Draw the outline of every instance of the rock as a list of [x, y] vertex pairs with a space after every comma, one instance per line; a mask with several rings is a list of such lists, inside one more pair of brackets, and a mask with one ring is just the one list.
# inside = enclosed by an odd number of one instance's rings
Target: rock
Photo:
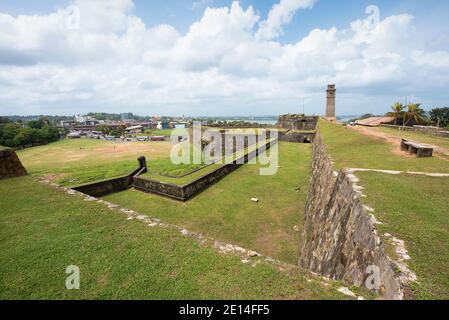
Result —
[[293, 227], [293, 229], [295, 232], [299, 232], [300, 231], [300, 227], [296, 225]]
[[349, 288], [345, 287], [341, 287], [336, 291], [338, 291], [348, 296], [355, 298], [357, 297]]
[[0, 179], [7, 178], [22, 176], [28, 174], [20, 161], [14, 150], [9, 149], [5, 149], [0, 151]]
[[255, 257], [260, 255], [256, 252], [251, 250], [250, 250], [247, 252], [247, 255], [250, 257]]
[[244, 254], [246, 254], [247, 251], [245, 249], [238, 246], [234, 246], [234, 250], [237, 252]]

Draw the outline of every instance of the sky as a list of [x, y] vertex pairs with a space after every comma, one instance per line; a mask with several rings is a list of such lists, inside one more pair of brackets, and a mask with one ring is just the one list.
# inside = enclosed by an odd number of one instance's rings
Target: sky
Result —
[[421, 103], [425, 109], [449, 106], [449, 20], [446, 16], [449, 11], [449, 1], [443, 0], [248, 0], [236, 1], [214, 0], [167, 0], [163, 1], [127, 0], [0, 0], [0, 115], [60, 114], [67, 115], [95, 112], [131, 112], [142, 115], [239, 116], [275, 115], [289, 113], [323, 114], [325, 109], [325, 92], [327, 84], [337, 84], [337, 115], [352, 115], [368, 113], [384, 114], [395, 101], [409, 101]]

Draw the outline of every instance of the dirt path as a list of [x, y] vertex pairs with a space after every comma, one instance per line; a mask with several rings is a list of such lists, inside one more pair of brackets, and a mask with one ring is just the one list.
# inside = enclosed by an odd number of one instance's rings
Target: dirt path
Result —
[[[364, 135], [373, 137], [381, 139], [385, 141], [390, 144], [394, 145], [396, 147], [392, 152], [398, 155], [405, 157], [411, 157], [406, 153], [401, 151], [400, 148], [402, 138], [383, 132], [379, 131], [374, 128], [359, 126], [348, 126], [353, 130], [358, 132]], [[434, 156], [449, 162], [448, 155], [449, 157], [449, 149], [438, 146], [432, 145], [434, 148]]]

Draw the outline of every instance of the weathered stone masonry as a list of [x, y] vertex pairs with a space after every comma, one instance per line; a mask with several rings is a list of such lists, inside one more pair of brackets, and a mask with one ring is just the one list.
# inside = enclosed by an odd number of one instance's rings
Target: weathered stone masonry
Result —
[[178, 200], [182, 201], [186, 201], [204, 190], [241, 166], [245, 163], [261, 154], [272, 147], [271, 146], [278, 143], [278, 140], [274, 139], [266, 142], [254, 150], [233, 161], [233, 163], [225, 164], [213, 171], [185, 185], [177, 185], [158, 181], [142, 177], [135, 177], [134, 180], [133, 187], [138, 190], [149, 193], [152, 193]]
[[322, 137], [318, 131], [314, 140], [311, 178], [305, 212], [305, 223], [300, 252], [299, 266], [327, 277], [360, 286], [364, 285], [366, 278], [371, 274], [367, 272], [367, 267], [373, 265], [378, 267], [380, 271], [381, 283], [379, 294], [388, 299], [401, 299], [403, 295], [398, 276], [391, 261], [384, 252], [384, 246], [374, 227], [369, 214], [359, 199], [360, 194], [355, 186], [351, 175], [344, 171], [334, 172], [331, 160], [326, 153], [325, 145]]
[[273, 145], [277, 144], [279, 140], [273, 139], [265, 142], [256, 149], [245, 154], [234, 160], [233, 163], [226, 164], [207, 174], [185, 185], [179, 185], [158, 181], [142, 177], [138, 177], [143, 173], [147, 172], [147, 166], [144, 157], [139, 158], [139, 168], [130, 174], [125, 176], [84, 185], [73, 188], [73, 190], [95, 197], [102, 197], [117, 192], [123, 191], [133, 187], [137, 190], [149, 193], [152, 193], [182, 201], [186, 201], [190, 199], [242, 165], [242, 163], [246, 163], [269, 149]]
[[141, 157], [138, 159], [139, 163], [139, 168], [134, 171], [128, 175], [106, 180], [101, 181], [93, 183], [87, 184], [72, 188], [72, 189], [85, 194], [96, 197], [100, 197], [108, 195], [117, 192], [123, 191], [131, 188], [133, 184], [134, 178], [141, 174], [147, 172], [147, 167], [145, 157]]
[[0, 150], [0, 179], [14, 177], [22, 176], [27, 174], [27, 173], [15, 152], [15, 151], [8, 149], [4, 150]]

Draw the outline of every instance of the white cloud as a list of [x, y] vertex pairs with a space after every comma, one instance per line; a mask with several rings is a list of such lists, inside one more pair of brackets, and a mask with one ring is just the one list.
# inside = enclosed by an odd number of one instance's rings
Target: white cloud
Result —
[[449, 52], [445, 51], [427, 52], [420, 50], [413, 53], [412, 57], [416, 64], [419, 66], [429, 67], [439, 69], [449, 69]]
[[[307, 98], [307, 113], [319, 114], [323, 111], [325, 85], [336, 82], [339, 90], [339, 111], [353, 113], [376, 112], [372, 108], [379, 108], [379, 98], [394, 100], [405, 95], [425, 95], [448, 85], [449, 51], [428, 51], [417, 40], [413, 17], [407, 14], [387, 17], [371, 30], [364, 27], [362, 20], [349, 23], [347, 29], [315, 29], [298, 42], [287, 44], [272, 40], [298, 9], [312, 6], [314, 1], [282, 1], [272, 8], [267, 20], [260, 22], [260, 18], [252, 7], [243, 8], [237, 1], [225, 8], [207, 8], [200, 20], [192, 24], [185, 36], [169, 25], [146, 26], [133, 12], [133, 1], [79, 0], [74, 3], [80, 8], [80, 29], [68, 30], [65, 26], [66, 14], [64, 10], [41, 16], [12, 16], [0, 13], [0, 113], [76, 113], [94, 110], [113, 111], [131, 111], [143, 114], [272, 114], [297, 111], [300, 98]], [[380, 113], [385, 112], [389, 105], [382, 106]], [[366, 97], [366, 103], [360, 103], [361, 97]]]
[[268, 40], [276, 38], [282, 34], [282, 26], [288, 24], [292, 21], [294, 14], [299, 10], [313, 7], [317, 0], [280, 0], [280, 2], [274, 5], [269, 12], [267, 20], [261, 22], [260, 27], [256, 34], [256, 38], [264, 40]]

